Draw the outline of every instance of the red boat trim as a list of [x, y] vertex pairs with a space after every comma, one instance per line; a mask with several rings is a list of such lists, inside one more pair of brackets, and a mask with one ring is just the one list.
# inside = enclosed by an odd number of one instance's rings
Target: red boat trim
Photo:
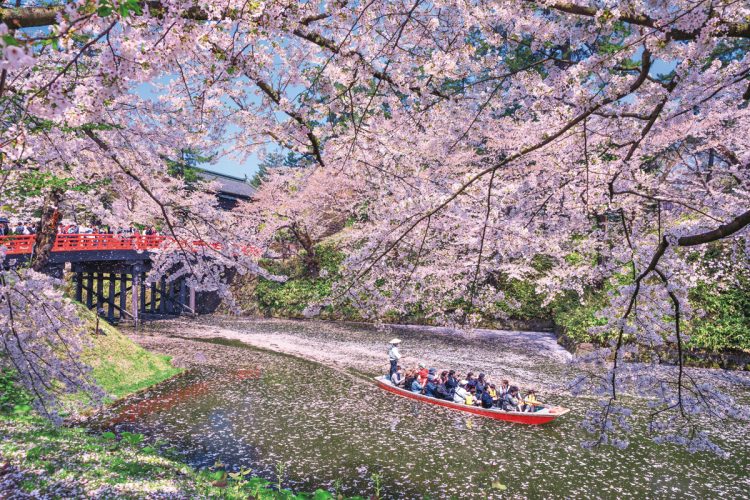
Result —
[[379, 387], [387, 391], [407, 398], [414, 399], [419, 401], [473, 414], [494, 419], [518, 423], [534, 425], [543, 424], [555, 420], [556, 418], [569, 412], [569, 409], [561, 407], [553, 407], [547, 412], [541, 414], [537, 413], [513, 412], [497, 409], [488, 409], [477, 407], [469, 406], [445, 400], [441, 400], [400, 388], [395, 386], [383, 378], [379, 377], [374, 379]]

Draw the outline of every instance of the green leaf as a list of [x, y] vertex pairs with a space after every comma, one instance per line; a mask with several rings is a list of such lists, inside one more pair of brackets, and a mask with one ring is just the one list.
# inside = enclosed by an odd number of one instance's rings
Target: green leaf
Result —
[[116, 437], [115, 433], [114, 433], [110, 431], [103, 433], [101, 437], [108, 440], [115, 440], [116, 438]]
[[110, 6], [100, 6], [97, 10], [97, 15], [100, 17], [107, 17], [111, 15], [113, 11], [112, 7]]
[[31, 412], [31, 405], [22, 404], [20, 405], [15, 405], [13, 409], [13, 414], [18, 415], [25, 415]]
[[507, 486], [498, 481], [494, 481], [490, 484], [492, 484], [492, 488], [502, 491], [503, 491], [507, 490]]
[[22, 44], [11, 35], [7, 34], [2, 36], [2, 39], [5, 45], [19, 46]]
[[248, 481], [248, 485], [251, 489], [258, 488], [264, 488], [271, 484], [270, 481], [264, 479], [259, 477], [253, 477]]
[[122, 437], [122, 441], [128, 444], [136, 445], [140, 443], [144, 440], [144, 436], [141, 434], [127, 432], [123, 432], [121, 436]]
[[224, 471], [215, 471], [209, 474], [209, 476], [211, 480], [216, 481], [222, 481], [226, 479], [227, 475], [228, 474]]
[[26, 455], [26, 459], [29, 460], [38, 460], [45, 451], [45, 447], [43, 446], [35, 446], [27, 451]]
[[329, 492], [325, 490], [319, 489], [313, 493], [313, 500], [327, 500], [333, 498], [333, 495]]

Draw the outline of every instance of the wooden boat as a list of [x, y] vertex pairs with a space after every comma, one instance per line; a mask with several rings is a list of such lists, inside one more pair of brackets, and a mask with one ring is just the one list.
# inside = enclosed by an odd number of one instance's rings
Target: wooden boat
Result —
[[417, 393], [395, 386], [385, 377], [375, 377], [376, 385], [389, 392], [408, 398], [417, 400], [426, 403], [438, 405], [452, 409], [494, 419], [524, 424], [536, 425], [547, 423], [571, 411], [566, 408], [556, 406], [547, 408], [537, 412], [525, 412], [507, 411], [500, 409], [487, 409], [480, 407], [472, 406], [439, 399]]

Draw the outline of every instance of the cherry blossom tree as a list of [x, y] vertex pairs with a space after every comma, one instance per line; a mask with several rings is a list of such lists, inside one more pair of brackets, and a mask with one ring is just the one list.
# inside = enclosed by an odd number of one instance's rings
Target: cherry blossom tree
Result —
[[[198, 6], [192, 1], [83, 0], [52, 5], [3, 8], [3, 63], [0, 87], [4, 179], [35, 169], [84, 182], [107, 179], [114, 204], [101, 210], [101, 219], [112, 224], [124, 219], [162, 222], [176, 238], [221, 238], [231, 244], [231, 234], [256, 234], [262, 218], [270, 233], [283, 221], [316, 226], [317, 203], [340, 203], [325, 194], [342, 180], [351, 187], [331, 190], [366, 203], [369, 223], [360, 225], [347, 266], [349, 279], [337, 295], [373, 314], [417, 300], [443, 319], [472, 322], [474, 312], [501, 299], [490, 278], [499, 271], [518, 278], [530, 274], [534, 257], [549, 256], [555, 265], [537, 284], [549, 296], [618, 278], [624, 284], [611, 294], [605, 329], [617, 332], [615, 343], [597, 354], [604, 374], [581, 381], [602, 397], [602, 409], [587, 422], [598, 443], [627, 444], [612, 431], [627, 428], [627, 411], [620, 403], [630, 381], [658, 396], [652, 409], [657, 436], [700, 450], [713, 447], [695, 424], [701, 415], [743, 416], [733, 403], [687, 374], [682, 365], [683, 321], [692, 314], [685, 297], [701, 271], [696, 256], [718, 241], [745, 267], [748, 250], [750, 155], [748, 134], [750, 99], [750, 9], [745, 2], [675, 0], [671, 2], [576, 0], [302, 2], [229, 0]], [[186, 147], [244, 158], [271, 143], [315, 160], [305, 178], [304, 199], [288, 192], [293, 175], [269, 184], [258, 217], [245, 217], [247, 231], [229, 231], [235, 222], [217, 214], [209, 193], [187, 190], [166, 175], [163, 159]], [[622, 364], [627, 350], [648, 348], [667, 340], [680, 349], [675, 373], [655, 376], [651, 367]], [[226, 265], [254, 267], [226, 253], [214, 257]], [[188, 252], [179, 250], [165, 256], [198, 266]], [[289, 201], [281, 214], [268, 209], [276, 199]], [[75, 194], [96, 206], [95, 193]], [[720, 413], [706, 398], [721, 402]]]
[[275, 242], [286, 238], [293, 242], [309, 276], [317, 276], [320, 271], [320, 264], [315, 247], [324, 237], [332, 235], [342, 230], [348, 218], [355, 217], [360, 204], [365, 200], [367, 193], [363, 193], [361, 184], [323, 169], [298, 167], [275, 167], [268, 171], [257, 195], [236, 210], [243, 218], [243, 226], [251, 231], [246, 238], [259, 244], [261, 248], [273, 248]]

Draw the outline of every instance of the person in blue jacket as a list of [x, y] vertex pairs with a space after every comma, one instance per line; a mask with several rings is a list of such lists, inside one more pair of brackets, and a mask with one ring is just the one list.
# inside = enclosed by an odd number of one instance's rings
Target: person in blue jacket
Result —
[[410, 386], [408, 387], [412, 392], [421, 393], [423, 389], [423, 386], [419, 383], [419, 379], [418, 377], [414, 377], [412, 381]]
[[489, 409], [489, 408], [493, 408], [495, 402], [494, 401], [489, 391], [482, 391], [480, 399], [482, 408]]
[[437, 377], [433, 374], [428, 375], [428, 380], [423, 389], [423, 394], [427, 396], [433, 397], [437, 397], [436, 391], [437, 389], [436, 378]]

